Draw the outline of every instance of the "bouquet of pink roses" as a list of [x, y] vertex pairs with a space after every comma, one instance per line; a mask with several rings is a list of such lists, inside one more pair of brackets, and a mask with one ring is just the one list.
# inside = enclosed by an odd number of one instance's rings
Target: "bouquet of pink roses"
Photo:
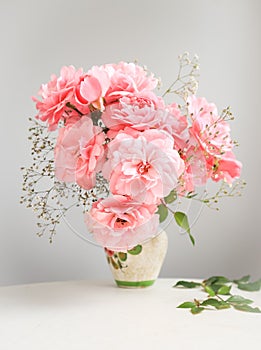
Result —
[[[228, 121], [233, 117], [228, 107], [219, 114], [215, 105], [204, 98], [196, 97], [198, 64], [196, 56], [191, 60], [185, 53], [180, 59], [180, 68], [177, 79], [162, 96], [158, 96], [155, 91], [160, 82], [144, 68], [134, 63], [107, 64], [93, 67], [85, 73], [82, 69], [76, 70], [73, 66], [63, 67], [59, 77], [53, 75], [47, 84], [43, 84], [39, 92], [40, 99], [34, 98], [38, 112], [31, 128], [32, 151], [35, 162], [24, 174], [24, 189], [29, 195], [21, 199], [35, 210], [44, 223], [38, 223], [40, 236], [48, 228], [52, 236], [60, 219], [72, 205], [83, 204], [85, 224], [99, 244], [113, 250], [124, 251], [157, 234], [159, 223], [163, 221], [171, 210], [169, 204], [181, 196], [191, 199], [196, 197], [196, 188], [205, 184], [209, 179], [229, 184], [240, 175], [241, 163], [237, 161], [233, 152], [234, 143], [231, 139]], [[173, 212], [177, 224], [185, 229], [194, 243], [186, 214], [181, 212]], [[172, 103], [167, 105], [162, 98], [169, 93], [175, 93], [184, 100], [182, 104]], [[51, 187], [43, 190], [36, 187], [42, 179], [47, 177], [51, 180]], [[62, 203], [62, 199], [76, 198], [76, 202], [69, 206]], [[204, 198], [203, 202], [209, 204], [214, 197]], [[222, 187], [222, 194], [226, 194], [226, 190]]]

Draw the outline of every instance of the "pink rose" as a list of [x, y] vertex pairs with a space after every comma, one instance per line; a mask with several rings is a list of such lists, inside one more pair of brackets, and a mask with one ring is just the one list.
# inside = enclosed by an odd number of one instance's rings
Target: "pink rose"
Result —
[[231, 152], [228, 152], [223, 155], [219, 160], [217, 157], [212, 165], [211, 179], [215, 181], [225, 180], [226, 182], [230, 184], [232, 183], [234, 179], [239, 178], [241, 171], [242, 166], [241, 162], [240, 162], [235, 159], [235, 155]]
[[128, 195], [136, 201], [146, 203], [157, 203], [159, 199], [169, 194], [169, 192], [177, 186], [178, 179], [184, 169], [184, 164], [177, 151], [173, 149], [174, 145], [174, 140], [166, 132], [153, 129], [140, 132], [130, 128], [126, 128], [123, 132], [120, 132], [108, 146], [108, 159], [103, 168], [103, 174], [110, 184], [110, 189], [113, 194], [121, 194]]
[[69, 103], [73, 105], [80, 110], [81, 113], [85, 114], [89, 112], [88, 106], [83, 107], [79, 105], [75, 100], [75, 90], [77, 86], [80, 82], [83, 76], [83, 72], [82, 69], [77, 70], [72, 66], [63, 66], [60, 72], [60, 76], [52, 75], [51, 77], [51, 81], [46, 84], [43, 84], [40, 89], [38, 94], [41, 96], [42, 100], [38, 100], [37, 98], [33, 97], [33, 99], [36, 103], [36, 107], [40, 113], [36, 117], [43, 121], [47, 121], [49, 125], [49, 130], [55, 130], [58, 124], [61, 119], [66, 119], [70, 117], [71, 113], [75, 113], [76, 112], [66, 105]]
[[102, 116], [102, 120], [107, 127], [110, 128], [109, 137], [114, 137], [119, 130], [123, 129], [127, 126], [133, 127], [134, 129], [142, 131], [150, 128], [154, 128], [159, 126], [163, 117], [165, 111], [160, 109], [164, 108], [164, 103], [160, 97], [156, 96], [153, 92], [149, 91], [146, 91], [137, 93], [133, 94], [130, 94], [124, 97], [120, 98], [119, 102], [107, 106]]
[[102, 111], [104, 110], [104, 106], [118, 101], [121, 97], [129, 95], [131, 93], [138, 93], [147, 90], [151, 90], [155, 88], [158, 82], [152, 75], [148, 75], [146, 71], [141, 67], [133, 63], [120, 62], [119, 64], [108, 64], [100, 66], [95, 66], [90, 69], [82, 81], [76, 92], [78, 103], [84, 106], [91, 104], [94, 108]]
[[196, 186], [200, 186], [205, 184], [210, 177], [215, 181], [223, 179], [229, 183], [235, 178], [239, 177], [241, 167], [241, 163], [235, 160], [235, 157], [231, 151], [233, 144], [230, 135], [230, 128], [227, 122], [222, 119], [218, 114], [216, 106], [207, 102], [205, 98], [197, 98], [191, 95], [188, 99], [188, 111], [192, 120], [192, 125], [189, 129], [190, 136], [186, 145], [180, 152], [181, 156], [185, 163], [185, 171], [181, 179], [179, 190], [181, 194], [187, 191], [193, 191]]
[[105, 136], [101, 128], [97, 126], [93, 126], [92, 120], [88, 117], [84, 116], [79, 121], [74, 124], [70, 124], [64, 127], [59, 129], [59, 134], [55, 150], [55, 175], [60, 181], [69, 182], [77, 182], [78, 185], [85, 189], [90, 189], [95, 185], [96, 179], [96, 173], [101, 170], [104, 159], [104, 148], [103, 144], [105, 140]]
[[205, 98], [197, 98], [194, 96], [190, 96], [187, 101], [188, 105], [188, 110], [192, 120], [191, 132], [198, 141], [200, 146], [207, 156], [218, 156], [221, 154], [231, 150], [233, 146], [230, 135], [230, 129], [229, 124], [225, 121], [219, 116], [215, 105], [207, 102]]
[[233, 143], [230, 136], [230, 125], [221, 117], [218, 114], [216, 106], [207, 102], [205, 98], [197, 98], [191, 95], [188, 99], [188, 108], [192, 121], [192, 125], [190, 129], [191, 139], [195, 139], [198, 143], [195, 147], [196, 150], [200, 149], [205, 159], [207, 169], [205, 172], [207, 177], [215, 181], [223, 179], [229, 183], [231, 183], [234, 178], [238, 178], [241, 170], [241, 163], [236, 160], [234, 154], [232, 153]]
[[130, 94], [131, 93], [135, 93], [142, 92], [148, 90], [152, 90], [158, 85], [158, 81], [152, 74], [148, 75], [147, 71], [143, 68], [133, 63], [121, 62], [117, 64], [106, 65], [107, 69], [111, 68], [115, 71], [111, 76], [111, 82], [110, 87], [106, 93], [105, 98], [106, 104], [110, 104], [118, 100], [122, 97]]
[[103, 246], [113, 251], [122, 251], [127, 250], [133, 247], [156, 234], [159, 223], [159, 217], [155, 213], [157, 210], [157, 206], [153, 204], [152, 205], [135, 203], [125, 196], [116, 195], [105, 199], [101, 199], [94, 203], [93, 204], [91, 210], [85, 214], [85, 222], [89, 231], [93, 234], [96, 241]]
[[167, 113], [164, 113], [163, 118], [160, 125], [160, 129], [167, 131], [174, 138], [175, 142], [175, 149], [179, 151], [184, 149], [187, 145], [190, 135], [189, 137], [188, 124], [187, 117], [181, 114], [181, 113], [180, 109], [176, 103], [166, 106], [166, 108]]
[[206, 161], [205, 155], [199, 147], [197, 141], [191, 134], [189, 141], [184, 149], [180, 153], [181, 158], [184, 160], [185, 168], [184, 172], [180, 178], [178, 192], [180, 196], [184, 195], [188, 192], [194, 191], [196, 186], [201, 186], [205, 185], [209, 177], [208, 171], [208, 167]]
[[104, 109], [104, 97], [110, 85], [110, 77], [107, 71], [101, 67], [95, 66], [90, 69], [87, 74], [81, 83], [77, 90], [76, 97], [77, 95], [77, 100], [80, 104], [85, 105], [92, 105], [96, 109], [103, 111]]

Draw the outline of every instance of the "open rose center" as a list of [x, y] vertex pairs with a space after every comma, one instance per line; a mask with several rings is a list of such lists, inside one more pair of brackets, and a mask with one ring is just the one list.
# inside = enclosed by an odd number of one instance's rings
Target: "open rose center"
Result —
[[126, 220], [118, 217], [115, 222], [115, 228], [119, 228], [124, 227], [129, 225], [129, 222]]
[[142, 162], [138, 164], [137, 168], [137, 172], [142, 175], [148, 173], [148, 171], [151, 167], [151, 166], [147, 161], [145, 164]]
[[129, 103], [137, 106], [141, 109], [147, 106], [151, 107], [155, 105], [155, 103], [150, 99], [145, 97], [129, 96], [128, 95], [129, 101]]

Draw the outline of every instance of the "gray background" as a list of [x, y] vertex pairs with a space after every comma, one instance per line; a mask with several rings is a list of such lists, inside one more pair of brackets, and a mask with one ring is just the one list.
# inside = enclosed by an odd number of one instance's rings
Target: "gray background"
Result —
[[199, 95], [204, 96], [210, 101], [215, 101], [220, 110], [230, 104], [237, 117], [232, 125], [233, 137], [240, 142], [240, 147], [235, 152], [244, 165], [242, 176], [248, 184], [243, 197], [223, 200], [221, 204], [222, 209], [219, 213], [205, 208], [199, 219], [193, 226], [193, 233], [196, 238], [196, 247], [192, 247], [187, 237], [180, 235], [174, 224], [168, 225], [169, 248], [166, 260], [161, 273], [161, 277], [206, 277], [213, 274], [224, 274], [234, 278], [249, 273], [254, 277], [260, 277], [261, 268], [260, 203], [260, 118], [260, 14], [261, 10], [260, 1], [186, 1], [141, 1], [108, 1], [104, 0], [60, 1], [56, 0], [34, 1], [0, 1], [1, 67], [1, 183], [0, 285], [10, 284], [71, 279], [111, 278], [102, 249], [81, 240], [63, 223], [60, 227], [54, 243], [50, 245], [47, 238], [36, 238], [36, 222], [33, 212], [18, 204], [22, 181], [19, 166], [30, 164], [30, 145], [27, 140], [28, 116], [36, 114], [30, 96], [36, 94], [41, 83], [47, 81], [51, 73], [59, 73], [60, 66], [70, 64], [87, 69], [93, 65], [125, 60], [130, 61], [136, 59], [161, 77], [166, 88], [177, 74], [177, 55], [185, 51], [200, 55], [201, 73]]

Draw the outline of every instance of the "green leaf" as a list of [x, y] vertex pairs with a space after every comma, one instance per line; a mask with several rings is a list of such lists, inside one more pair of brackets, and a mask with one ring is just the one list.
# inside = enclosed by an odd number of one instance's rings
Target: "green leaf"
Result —
[[216, 305], [216, 309], [221, 310], [222, 309], [226, 309], [230, 308], [230, 305], [227, 303], [223, 301], [220, 301], [220, 303], [217, 307]]
[[164, 200], [166, 204], [170, 204], [174, 202], [177, 198], [177, 194], [175, 190], [172, 190], [169, 194], [169, 195], [164, 198]]
[[204, 309], [204, 307], [200, 307], [196, 306], [192, 308], [191, 309], [191, 313], [193, 314], [197, 314], [201, 313]]
[[208, 306], [219, 307], [221, 303], [219, 300], [212, 298], [210, 298], [205, 300], [199, 305], [204, 306]]
[[234, 295], [230, 297], [225, 301], [230, 303], [233, 304], [249, 304], [253, 303], [253, 301], [249, 299], [247, 299], [239, 295]]
[[215, 292], [210, 286], [205, 285], [204, 288], [205, 291], [211, 296], [215, 296], [216, 293]]
[[212, 289], [215, 293], [216, 294], [217, 294], [219, 289], [220, 289], [221, 285], [217, 284], [213, 284], [209, 286], [209, 287], [213, 288]]
[[191, 281], [191, 282], [180, 280], [182, 281], [178, 281], [173, 287], [177, 287], [181, 286], [185, 288], [195, 288], [201, 286], [201, 284], [196, 282]]
[[204, 281], [205, 284], [210, 285], [216, 284], [221, 285], [231, 282], [230, 280], [223, 276], [215, 276], [211, 277]]
[[157, 210], [156, 214], [159, 214], [159, 221], [160, 223], [164, 221], [167, 218], [168, 214], [168, 210], [166, 206], [162, 204], [161, 203], [158, 207], [158, 212]]
[[181, 212], [176, 212], [174, 213], [174, 217], [175, 219], [177, 224], [187, 232], [190, 233], [190, 229], [187, 216], [185, 213]]
[[229, 295], [230, 293], [231, 287], [233, 286], [222, 285], [224, 286], [222, 286], [218, 289], [217, 294], [224, 295]]
[[189, 237], [193, 245], [195, 245], [195, 240], [193, 236], [191, 235], [190, 228], [187, 215], [185, 213], [181, 212], [175, 212], [174, 215], [175, 220], [178, 226], [179, 226], [185, 230], [189, 235]]
[[133, 255], [137, 255], [141, 253], [142, 249], [142, 245], [138, 245], [133, 248], [129, 250], [128, 251], [129, 254]]
[[127, 253], [123, 252], [119, 252], [118, 255], [119, 259], [122, 261], [126, 261], [127, 259]]
[[247, 291], [259, 291], [261, 288], [261, 279], [258, 280], [254, 282], [242, 283], [238, 283], [238, 285], [237, 285], [239, 289]]
[[233, 305], [234, 308], [241, 311], [256, 313], [261, 313], [261, 310], [257, 307], [254, 308], [246, 304], [241, 304], [243, 305], [237, 304], [239, 305]]
[[247, 275], [240, 278], [241, 279], [234, 280], [232, 281], [236, 284], [241, 283], [245, 283], [249, 281], [250, 277], [250, 275]]
[[192, 308], [196, 306], [196, 304], [192, 302], [185, 302], [176, 307], [179, 308]]
[[210, 298], [206, 300], [201, 303], [201, 306], [212, 306], [216, 308], [217, 309], [223, 309], [230, 308], [230, 305], [227, 303], [223, 301], [212, 298]]

